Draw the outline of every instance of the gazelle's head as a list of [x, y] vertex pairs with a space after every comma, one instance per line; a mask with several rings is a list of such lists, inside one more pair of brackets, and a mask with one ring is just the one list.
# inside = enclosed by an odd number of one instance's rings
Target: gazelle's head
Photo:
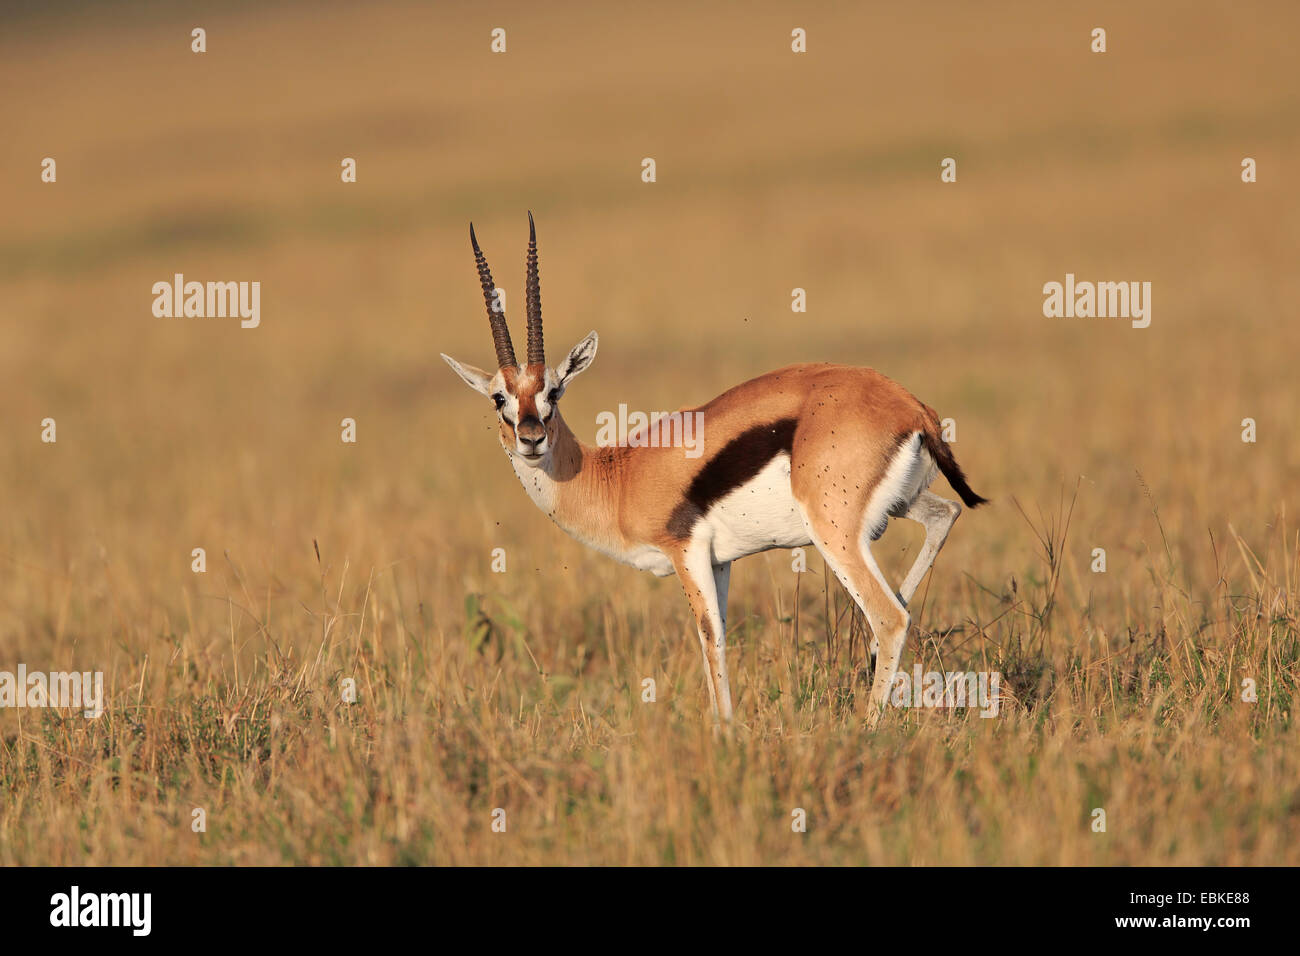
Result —
[[557, 368], [547, 366], [544, 354], [535, 226], [529, 212], [530, 234], [527, 259], [527, 363], [520, 366], [516, 360], [504, 312], [486, 260], [479, 246], [471, 223], [470, 236], [495, 346], [498, 369], [494, 374], [442, 354], [443, 358], [467, 384], [493, 401], [499, 420], [499, 437], [505, 450], [516, 459], [534, 468], [546, 461], [553, 447], [559, 423], [558, 403], [570, 381], [589, 366], [595, 355], [598, 341], [596, 332], [591, 332], [571, 350]]

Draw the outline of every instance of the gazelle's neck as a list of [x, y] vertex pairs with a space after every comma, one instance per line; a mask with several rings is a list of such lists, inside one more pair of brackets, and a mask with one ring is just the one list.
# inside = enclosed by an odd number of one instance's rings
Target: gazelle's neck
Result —
[[621, 551], [622, 543], [618, 529], [616, 469], [618, 465], [612, 449], [595, 448], [580, 442], [556, 409], [553, 441], [545, 460], [536, 467], [527, 465], [514, 455], [509, 455], [512, 466], [523, 487], [535, 504], [564, 530], [579, 541], [607, 552]]

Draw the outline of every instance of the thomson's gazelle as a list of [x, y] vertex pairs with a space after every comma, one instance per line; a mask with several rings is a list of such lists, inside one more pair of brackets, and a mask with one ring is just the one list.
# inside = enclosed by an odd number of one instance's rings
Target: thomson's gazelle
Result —
[[[985, 502], [971, 489], [941, 434], [936, 413], [897, 384], [872, 369], [825, 364], [792, 365], [738, 385], [692, 412], [701, 412], [703, 455], [689, 456], [672, 447], [591, 447], [576, 439], [557, 406], [572, 380], [591, 364], [597, 349], [597, 334], [593, 330], [553, 368], [545, 364], [535, 234], [531, 216], [527, 264], [527, 358], [518, 364], [489, 268], [470, 226], [470, 236], [495, 344], [498, 369], [494, 374], [442, 356], [467, 384], [494, 402], [499, 419], [499, 437], [528, 496], [574, 538], [616, 559], [661, 576], [677, 573], [697, 623], [715, 715], [729, 721], [732, 707], [725, 657], [726, 604], [731, 561], [760, 551], [813, 544], [865, 614], [873, 633], [874, 677], [869, 721], [874, 724], [885, 704], [900, 659], [910, 621], [907, 605], [940, 549], [962, 508], [926, 490], [940, 470], [968, 507]], [[870, 550], [891, 517], [907, 517], [924, 525], [926, 540], [897, 594], [885, 580]]]

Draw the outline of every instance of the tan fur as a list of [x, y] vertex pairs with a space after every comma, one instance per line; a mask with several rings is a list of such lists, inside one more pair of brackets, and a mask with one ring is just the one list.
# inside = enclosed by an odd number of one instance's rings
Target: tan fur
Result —
[[[626, 546], [646, 541], [670, 553], [683, 543], [667, 531], [670, 516], [695, 473], [718, 451], [751, 426], [786, 418], [797, 419], [790, 482], [797, 498], [817, 514], [838, 515], [842, 526], [856, 505], [859, 520], [868, 495], [885, 470], [897, 434], [927, 429], [932, 413], [898, 384], [872, 369], [826, 364], [802, 364], [780, 369], [736, 386], [706, 404], [683, 412], [703, 411], [703, 455], [688, 459], [679, 448], [628, 447], [596, 448], [580, 442], [556, 414], [550, 433], [555, 464], [552, 474], [564, 489], [554, 518], [562, 525], [581, 527], [600, 538], [612, 537]], [[834, 500], [821, 501], [827, 491]]]

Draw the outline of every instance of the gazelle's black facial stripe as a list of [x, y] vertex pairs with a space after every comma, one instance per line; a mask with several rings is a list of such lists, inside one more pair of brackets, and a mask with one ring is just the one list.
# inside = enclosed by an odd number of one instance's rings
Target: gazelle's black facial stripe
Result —
[[549, 422], [554, 415], [559, 397], [558, 393], [558, 389], [552, 388], [547, 394], [544, 402], [538, 402], [538, 409], [543, 422]]

